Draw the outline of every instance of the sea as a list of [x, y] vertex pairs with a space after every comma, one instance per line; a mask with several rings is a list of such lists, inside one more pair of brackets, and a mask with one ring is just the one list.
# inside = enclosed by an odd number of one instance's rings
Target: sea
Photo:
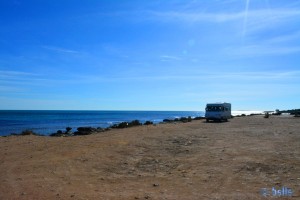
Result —
[[73, 132], [79, 127], [83, 127], [106, 128], [114, 124], [117, 124], [123, 122], [129, 122], [134, 120], [138, 120], [142, 123], [147, 121], [151, 121], [155, 124], [162, 122], [165, 119], [172, 119], [191, 116], [192, 118], [197, 117], [202, 117], [205, 113], [202, 111], [64, 111], [60, 110], [58, 111], [50, 110], [45, 111], [41, 110], [0, 110], [0, 136], [5, 136], [13, 133], [18, 134], [25, 130], [29, 130], [42, 135], [48, 135], [52, 133], [55, 133], [59, 130], [65, 131], [66, 127], [71, 127]]

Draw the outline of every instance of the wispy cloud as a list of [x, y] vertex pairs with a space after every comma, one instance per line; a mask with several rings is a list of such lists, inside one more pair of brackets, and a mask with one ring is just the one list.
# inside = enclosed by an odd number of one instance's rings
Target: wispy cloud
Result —
[[240, 19], [244, 16], [244, 12], [236, 13], [209, 13], [189, 12], [172, 11], [164, 12], [157, 12], [149, 11], [151, 12], [147, 12], [153, 16], [157, 17], [158, 20], [167, 21], [172, 21], [177, 22], [179, 21], [187, 23], [206, 22], [223, 22], [235, 20]]
[[8, 88], [13, 87], [21, 89], [27, 87], [31, 86], [29, 87], [37, 86], [35, 87], [47, 86], [51, 86], [64, 83], [64, 84], [68, 83], [72, 83], [76, 81], [69, 79], [64, 79], [64, 78], [60, 76], [56, 76], [55, 78], [50, 77], [43, 74], [32, 73], [28, 72], [20, 71], [0, 70], [0, 86], [4, 88]]
[[223, 50], [223, 53], [230, 56], [236, 56], [241, 57], [239, 56], [250, 57], [258, 56], [275, 55], [285, 55], [289, 54], [298, 53], [300, 52], [300, 47], [298, 46], [281, 46], [277, 45], [277, 46], [265, 44], [261, 44], [259, 45], [249, 45], [238, 47], [228, 47]]
[[79, 51], [68, 49], [59, 47], [49, 46], [42, 46], [42, 48], [49, 50], [54, 51], [58, 53], [70, 53], [74, 54], [79, 53]]
[[26, 91], [26, 87], [25, 85], [32, 83], [32, 80], [37, 79], [39, 75], [38, 74], [20, 71], [0, 70], [0, 92], [2, 92], [2, 94], [13, 93], [21, 93]]
[[161, 60], [165, 61], [169, 61], [173, 60], [177, 61], [182, 60], [182, 58], [177, 56], [162, 55], [161, 57], [160, 55]]
[[299, 70], [296, 70], [292, 71], [286, 71], [268, 72], [264, 71], [258, 72], [251, 72], [231, 73], [219, 73], [217, 74], [209, 73], [204, 77], [215, 78], [226, 78], [230, 79], [253, 80], [257, 79], [266, 80], [279, 80], [279, 79], [283, 80], [297, 78], [300, 76], [300, 72]]
[[271, 11], [267, 9], [262, 9], [264, 10], [253, 10], [248, 12], [248, 18], [246, 26], [247, 26], [247, 33], [258, 32], [256, 31], [264, 30], [268, 30], [269, 28], [276, 27], [280, 26], [286, 23], [290, 23], [292, 21], [299, 21], [300, 15], [300, 10], [298, 9], [272, 9]]
[[32, 73], [21, 71], [16, 71], [4, 70], [0, 70], [0, 80], [3, 79], [18, 79], [26, 77], [38, 76], [38, 74]]
[[8, 93], [13, 92], [14, 93], [19, 92], [17, 93], [22, 92], [24, 91], [24, 90], [18, 87], [8, 86], [6, 86], [0, 85], [0, 92], [4, 93]]
[[267, 43], [270, 44], [274, 44], [274, 43], [276, 44], [285, 42], [289, 42], [295, 40], [299, 41], [300, 39], [300, 31], [294, 31], [296, 32], [291, 32], [291, 33], [278, 36], [273, 37], [266, 40]]
[[153, 19], [165, 22], [171, 22], [178, 23], [178, 22], [186, 24], [206, 22], [209, 23], [221, 23], [236, 22], [240, 21], [244, 25], [241, 28], [241, 33], [244, 34], [251, 32], [256, 31], [270, 27], [273, 27], [281, 23], [286, 22], [290, 20], [295, 20], [300, 18], [300, 10], [293, 8], [278, 8], [270, 10], [269, 8], [265, 8], [252, 10], [248, 8], [246, 10], [242, 10], [238, 12], [216, 12], [182, 11], [168, 11], [164, 12], [160, 11], [148, 11], [149, 16], [152, 16], [152, 20]]
[[268, 72], [264, 71], [260, 72], [259, 71], [251, 72], [243, 72], [239, 73], [233, 72], [208, 72], [210, 71], [204, 72], [194, 71], [194, 74], [172, 74], [144, 75], [139, 75], [141, 74], [135, 75], [130, 74], [124, 75], [116, 75], [112, 77], [106, 77], [93, 75], [79, 76], [75, 78], [82, 83], [94, 83], [113, 82], [144, 81], [142, 82], [149, 81], [156, 81], [154, 82], [160, 81], [164, 82], [165, 81], [182, 81], [186, 82], [187, 81], [208, 82], [216, 82], [213, 80], [226, 80], [230, 83], [234, 83], [239, 80], [248, 81], [270, 81], [270, 82], [274, 81], [297, 80], [300, 76], [300, 71], [282, 71]]

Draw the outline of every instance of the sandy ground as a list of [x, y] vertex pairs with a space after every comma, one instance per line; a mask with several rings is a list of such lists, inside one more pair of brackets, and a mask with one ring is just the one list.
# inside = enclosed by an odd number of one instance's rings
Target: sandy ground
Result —
[[[292, 197], [282, 197], [278, 199], [300, 199], [300, 119], [287, 116], [271, 116], [268, 120], [259, 115], [232, 119], [226, 123], [207, 123], [201, 120], [188, 123], [166, 124], [143, 126], [118, 130], [114, 130], [89, 136], [63, 137], [20, 136], [0, 137], [0, 199], [166, 199], [274, 199], [272, 192], [272, 187], [278, 190], [284, 186], [290, 188], [293, 193]], [[265, 198], [261, 193], [262, 187], [269, 193]]]

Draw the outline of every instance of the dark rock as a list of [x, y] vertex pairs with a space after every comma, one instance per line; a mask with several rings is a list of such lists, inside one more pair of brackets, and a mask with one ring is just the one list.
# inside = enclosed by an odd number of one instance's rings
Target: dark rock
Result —
[[188, 122], [188, 118], [184, 117], [182, 117], [178, 120], [184, 123]]
[[101, 127], [98, 127], [97, 130], [97, 132], [105, 132], [107, 130]]
[[264, 118], [269, 118], [269, 113], [267, 111], [264, 116]]
[[120, 122], [122, 123], [118, 124], [116, 128], [127, 128], [128, 126], [128, 122]]
[[129, 123], [128, 124], [129, 127], [138, 126], [143, 125], [138, 121], [140, 120], [134, 120]]
[[201, 120], [205, 119], [205, 117], [196, 117], [192, 120]]
[[74, 132], [75, 137], [76, 136], [81, 135], [89, 135], [93, 133], [91, 132], [83, 132], [78, 131]]
[[74, 135], [88, 135], [92, 134], [92, 133], [97, 131], [97, 129], [92, 127], [78, 127], [76, 132], [74, 132]]
[[72, 133], [71, 132], [72, 128], [70, 127], [66, 127], [66, 134]]
[[[168, 119], [164, 119], [163, 122], [168, 123], [174, 122], [174, 120]], [[175, 120], [176, 122], [176, 119]]]
[[139, 126], [143, 124], [138, 121], [140, 120], [134, 120], [130, 122], [120, 122], [122, 123], [112, 125], [110, 128], [126, 128], [130, 127]]
[[300, 113], [297, 113], [293, 116], [296, 117], [300, 117]]
[[49, 135], [53, 137], [57, 137], [68, 136], [62, 132], [64, 131], [59, 130], [55, 133]]
[[31, 130], [24, 130], [26, 131], [22, 131], [21, 135], [20, 133], [21, 136], [32, 135], [39, 135]]
[[151, 121], [147, 121], [143, 124], [146, 125], [152, 125], [154, 123]]
[[91, 132], [96, 131], [96, 128], [90, 127], [79, 127], [78, 126], [77, 131], [82, 132]]

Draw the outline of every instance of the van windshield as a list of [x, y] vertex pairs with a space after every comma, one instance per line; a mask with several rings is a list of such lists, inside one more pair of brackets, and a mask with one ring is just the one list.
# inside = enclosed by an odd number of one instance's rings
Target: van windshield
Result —
[[206, 111], [224, 111], [224, 107], [222, 106], [207, 106], [206, 109]]

